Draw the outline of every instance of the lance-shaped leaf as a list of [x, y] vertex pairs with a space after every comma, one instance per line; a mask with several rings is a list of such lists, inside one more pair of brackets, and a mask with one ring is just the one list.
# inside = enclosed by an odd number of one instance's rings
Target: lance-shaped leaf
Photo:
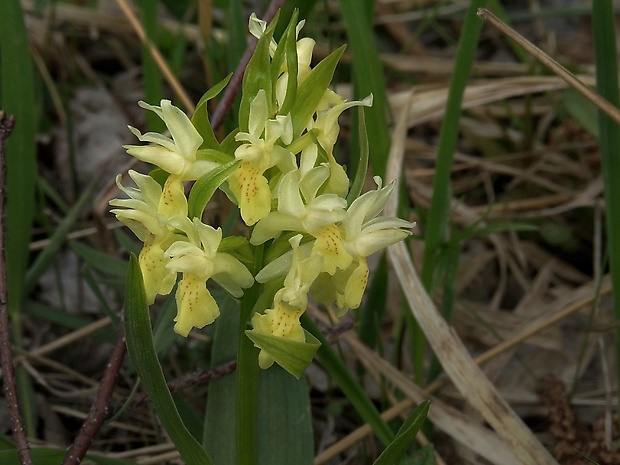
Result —
[[128, 353], [158, 416], [161, 423], [187, 465], [213, 465], [213, 461], [206, 452], [188, 431], [181, 419], [166, 383], [165, 378], [154, 347], [153, 336], [144, 287], [142, 275], [137, 257], [132, 254], [130, 260], [126, 284], [125, 306], [124, 317]]
[[228, 176], [236, 170], [240, 160], [233, 160], [215, 169], [198, 179], [190, 191], [188, 202], [188, 218], [202, 218], [202, 214], [207, 204], [219, 186], [226, 180]]
[[423, 401], [416, 407], [403, 424], [399, 430], [395, 438], [386, 448], [373, 465], [393, 465], [401, 463], [406, 451], [411, 444], [422, 425], [427, 415], [430, 404], [430, 401]]
[[242, 86], [242, 95], [239, 112], [239, 128], [241, 132], [249, 132], [249, 123], [250, 107], [253, 100], [261, 89], [265, 91], [269, 108], [268, 114], [273, 116], [274, 110], [273, 91], [270, 62], [270, 46], [279, 13], [275, 17], [259, 39], [254, 53], [251, 58], [245, 71]]
[[203, 149], [219, 149], [220, 145], [216, 138], [209, 119], [207, 106], [207, 102], [217, 96], [226, 86], [232, 76], [232, 72], [229, 75], [209, 89], [201, 98], [198, 103], [195, 111], [191, 119], [192, 123], [203, 138], [203, 142], [200, 148]]
[[309, 75], [297, 91], [295, 102], [296, 103], [291, 110], [291, 115], [293, 122], [293, 133], [295, 138], [299, 136], [306, 127], [309, 120], [317, 108], [332, 79], [336, 67], [346, 47], [345, 44], [334, 51], [313, 68]]

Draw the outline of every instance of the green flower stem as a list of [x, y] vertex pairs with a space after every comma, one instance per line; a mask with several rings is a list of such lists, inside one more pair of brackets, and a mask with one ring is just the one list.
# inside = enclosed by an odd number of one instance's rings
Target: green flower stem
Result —
[[[246, 290], [241, 302], [241, 315], [239, 329], [239, 340], [236, 375], [237, 379], [237, 403], [236, 410], [237, 432], [236, 440], [237, 450], [237, 465], [258, 465], [258, 388], [259, 378], [258, 351], [245, 333], [249, 321], [255, 310], [254, 308], [260, 294], [260, 283], [255, 283], [250, 289]], [[263, 246], [255, 247], [255, 257], [253, 275], [262, 268], [263, 254]]]

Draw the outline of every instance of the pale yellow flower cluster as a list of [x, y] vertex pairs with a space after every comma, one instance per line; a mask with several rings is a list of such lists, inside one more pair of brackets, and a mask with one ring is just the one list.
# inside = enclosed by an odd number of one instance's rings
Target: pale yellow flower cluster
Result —
[[[246, 70], [245, 94], [242, 98], [241, 130], [235, 133], [236, 146], [218, 157], [204, 156], [203, 138], [187, 116], [164, 99], [159, 108], [141, 103], [142, 107], [157, 113], [167, 125], [172, 138], [158, 134], [133, 132], [147, 146], [126, 146], [130, 155], [159, 167], [169, 175], [162, 187], [152, 177], [129, 172], [138, 189], [120, 187], [130, 198], [112, 200], [113, 213], [131, 228], [144, 245], [140, 258], [148, 300], [152, 303], [156, 295], [171, 292], [178, 272], [182, 274], [176, 296], [178, 310], [175, 331], [186, 336], [193, 326], [200, 328], [212, 322], [219, 314], [219, 307], [205, 286], [210, 277], [235, 297], [241, 297], [244, 289], [269, 283], [280, 283], [269, 309], [257, 311], [251, 319], [252, 330], [245, 332], [260, 350], [259, 365], [265, 369], [275, 361], [296, 375], [299, 371], [291, 368], [286, 355], [307, 344], [308, 336], [298, 320], [307, 307], [309, 296], [325, 305], [336, 304], [342, 313], [360, 305], [368, 280], [369, 271], [366, 259], [369, 255], [407, 237], [413, 224], [404, 220], [379, 216], [393, 190], [393, 184], [383, 188], [381, 178], [375, 177], [376, 189], [348, 203], [349, 179], [345, 170], [334, 158], [334, 149], [339, 133], [338, 119], [343, 111], [354, 106], [371, 106], [372, 98], [348, 102], [327, 87], [338, 59], [328, 57], [312, 69], [311, 64], [314, 41], [308, 38], [297, 39], [304, 22], [289, 27], [279, 45], [272, 37], [272, 29], [252, 15], [249, 30], [259, 38], [256, 61]], [[264, 247], [264, 256], [270, 260], [254, 277], [232, 252], [218, 252], [223, 232], [202, 223], [200, 218], [189, 218], [183, 182], [207, 176], [221, 165], [223, 160], [237, 160], [237, 165], [227, 179], [227, 193], [237, 203], [243, 220], [250, 229], [250, 247]], [[255, 76], [268, 76], [264, 87], [252, 88]]]

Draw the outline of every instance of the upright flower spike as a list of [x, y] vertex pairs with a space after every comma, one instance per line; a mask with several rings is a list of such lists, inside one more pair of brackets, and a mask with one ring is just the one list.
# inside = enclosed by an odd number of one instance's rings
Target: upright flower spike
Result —
[[150, 105], [142, 101], [139, 102], [140, 107], [154, 112], [164, 121], [171, 135], [171, 138], [158, 133], [149, 132], [142, 135], [135, 127], [128, 127], [131, 131], [140, 141], [151, 143], [145, 146], [129, 145], [124, 146], [128, 154], [138, 159], [155, 165], [167, 172], [178, 177], [181, 181], [195, 180], [218, 166], [215, 162], [197, 158], [197, 152], [203, 141], [202, 138], [185, 113], [169, 101], [164, 99], [159, 106]]
[[166, 267], [170, 271], [183, 273], [176, 295], [177, 307], [174, 331], [186, 338], [193, 327], [201, 328], [213, 322], [220, 314], [219, 308], [206, 286], [207, 279], [213, 279], [235, 297], [240, 297], [244, 294], [242, 289], [251, 287], [254, 281], [253, 276], [244, 265], [231, 255], [227, 253], [217, 252], [222, 238], [222, 230], [206, 225], [195, 218], [192, 222], [186, 221], [178, 226], [187, 234], [187, 241], [178, 241], [174, 243], [164, 252], [170, 259]]

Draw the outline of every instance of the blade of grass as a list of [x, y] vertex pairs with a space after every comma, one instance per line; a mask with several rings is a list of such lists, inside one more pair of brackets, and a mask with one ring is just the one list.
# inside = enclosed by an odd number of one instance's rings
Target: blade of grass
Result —
[[373, 465], [392, 465], [399, 464], [404, 456], [407, 449], [411, 444], [426, 418], [430, 405], [430, 401], [424, 401], [415, 408], [401, 427], [394, 440], [383, 452], [374, 463]]
[[[459, 121], [461, 114], [461, 103], [474, 60], [482, 25], [477, 16], [477, 10], [486, 4], [486, 0], [473, 0], [467, 10], [455, 60], [454, 69], [451, 80], [445, 115], [442, 125], [436, 159], [435, 176], [433, 186], [433, 194], [426, 224], [425, 243], [421, 280], [426, 290], [432, 294], [436, 286], [436, 267], [441, 249], [441, 245], [449, 239], [449, 224], [448, 224], [451, 193], [450, 180], [451, 171], [459, 133]], [[425, 337], [420, 330], [410, 336], [416, 341], [417, 351], [423, 354], [425, 346]], [[419, 364], [415, 367], [416, 379], [420, 379], [423, 368]], [[422, 358], [414, 355], [414, 361]]]
[[[142, 63], [143, 83], [146, 103], [157, 104], [163, 96], [163, 89], [160, 72], [155, 61], [146, 44], [142, 45]], [[141, 17], [144, 30], [149, 42], [156, 46], [157, 28], [158, 23], [157, 16], [157, 6], [158, 0], [140, 0]], [[147, 125], [148, 131], [157, 132], [163, 132], [165, 129], [165, 123], [153, 112], [147, 112]]]
[[[603, 172], [605, 199], [608, 255], [610, 264], [615, 318], [620, 320], [620, 185], [617, 180], [620, 175], [620, 127], [599, 109], [598, 125], [599, 129], [599, 141]], [[615, 19], [612, 0], [598, 0], [592, 3], [592, 25], [594, 40], [597, 88], [601, 96], [617, 108], [620, 104], [620, 98], [618, 86], [618, 72], [616, 42]], [[616, 353], [617, 375], [620, 380], [620, 328], [616, 328]]]
[[[372, 17], [372, 1], [350, 0], [339, 0], [340, 7], [346, 26], [349, 44], [353, 58], [353, 67], [355, 92], [355, 97], [360, 99], [372, 94], [374, 98], [372, 107], [368, 109], [366, 114], [370, 155], [370, 161], [374, 174], [384, 176], [390, 143], [390, 139], [386, 120], [388, 108], [385, 92], [386, 87], [383, 70], [375, 44], [373, 40]], [[351, 160], [352, 168], [356, 166], [357, 160], [352, 156]], [[354, 133], [352, 140], [358, 140]], [[356, 128], [356, 123], [351, 127]]]
[[26, 274], [24, 284], [25, 291], [28, 293], [34, 288], [39, 278], [52, 261], [60, 248], [64, 243], [67, 235], [72, 227], [78, 219], [82, 210], [89, 202], [93, 193], [96, 180], [86, 188], [79, 199], [66, 216], [57, 227], [48, 244], [44, 250], [38, 255]]
[[373, 403], [367, 396], [363, 389], [354, 378], [342, 360], [338, 356], [310, 318], [305, 314], [301, 316], [302, 325], [322, 343], [318, 350], [317, 354], [322, 365], [344, 393], [363, 420], [369, 424], [384, 446], [388, 446], [394, 439], [394, 434], [383, 420]]
[[[29, 42], [19, 0], [7, 0], [0, 5], [0, 97], [4, 111], [15, 117], [15, 128], [6, 145], [6, 164], [7, 174], [6, 181], [7, 203], [4, 215], [6, 234], [5, 238], [8, 294], [8, 308], [13, 344], [18, 347], [22, 347], [21, 340], [20, 310], [24, 296], [23, 281], [28, 261], [32, 222], [35, 210], [36, 156], [36, 146], [35, 137], [39, 115], [35, 102], [35, 80], [29, 48]], [[33, 394], [28, 376], [21, 367], [16, 370], [18, 390], [22, 399], [21, 407], [26, 434], [33, 437], [36, 433], [36, 413], [32, 401]]]

